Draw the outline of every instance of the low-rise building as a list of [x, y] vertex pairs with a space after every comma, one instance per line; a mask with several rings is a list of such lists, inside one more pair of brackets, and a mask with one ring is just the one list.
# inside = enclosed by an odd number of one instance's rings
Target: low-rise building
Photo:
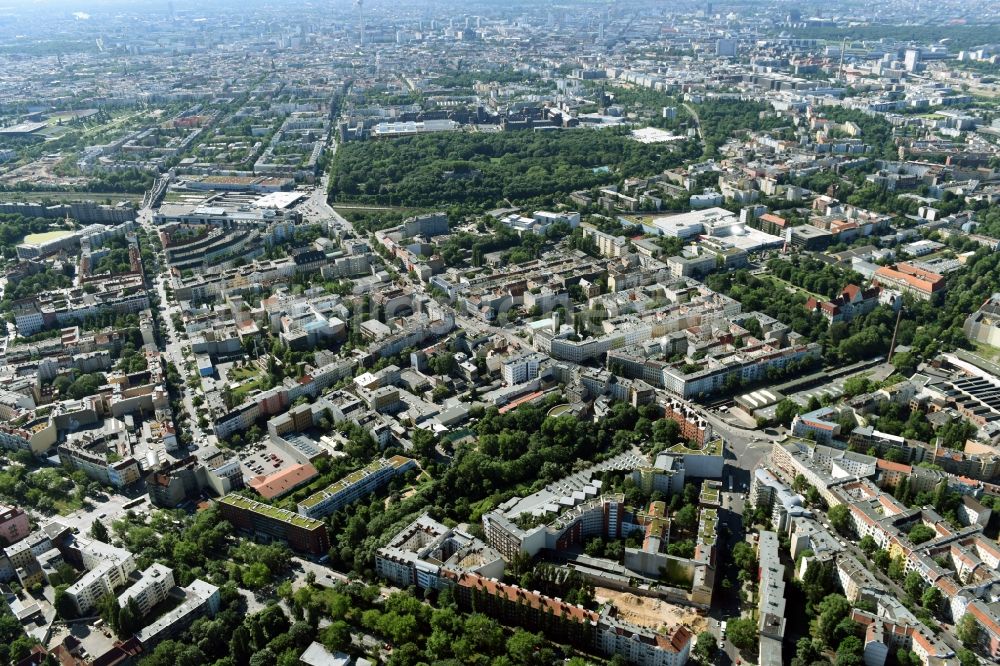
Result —
[[929, 301], [936, 295], [944, 292], [946, 288], [945, 279], [942, 275], [925, 270], [908, 263], [901, 262], [893, 266], [881, 266], [874, 272], [874, 281], [878, 284], [910, 294], [916, 298]]

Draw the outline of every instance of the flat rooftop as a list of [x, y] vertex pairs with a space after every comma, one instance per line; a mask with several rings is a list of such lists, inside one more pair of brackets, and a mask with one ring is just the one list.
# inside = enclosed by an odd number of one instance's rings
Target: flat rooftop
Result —
[[276, 520], [294, 525], [301, 528], [310, 530], [320, 528], [324, 525], [321, 521], [312, 519], [291, 511], [281, 509], [235, 494], [230, 494], [217, 501], [221, 503], [257, 513]]

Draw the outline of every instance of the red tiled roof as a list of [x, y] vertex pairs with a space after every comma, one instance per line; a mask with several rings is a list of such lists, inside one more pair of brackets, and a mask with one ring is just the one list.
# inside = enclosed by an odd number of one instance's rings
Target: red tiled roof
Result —
[[678, 625], [667, 634], [657, 632], [656, 637], [657, 646], [662, 649], [673, 652], [680, 653], [690, 641], [693, 635], [691, 631], [686, 626]]
[[457, 584], [462, 587], [477, 589], [483, 591], [492, 596], [502, 598], [512, 603], [524, 603], [535, 609], [541, 609], [548, 607], [557, 617], [565, 613], [566, 617], [581, 622], [598, 622], [599, 615], [580, 606], [564, 602], [515, 586], [502, 583], [476, 575], [468, 574], [461, 574], [458, 579]]
[[979, 602], [974, 601], [968, 605], [967, 612], [971, 613], [981, 625], [985, 628], [994, 636], [1000, 636], [1000, 627], [990, 614], [984, 611], [980, 607]]
[[878, 469], [903, 473], [908, 474], [912, 471], [912, 467], [909, 465], [893, 462], [887, 460], [879, 459], [877, 463]]
[[273, 499], [289, 492], [293, 489], [309, 481], [317, 476], [318, 472], [310, 462], [293, 466], [269, 475], [257, 476], [250, 480], [249, 485], [265, 499]]

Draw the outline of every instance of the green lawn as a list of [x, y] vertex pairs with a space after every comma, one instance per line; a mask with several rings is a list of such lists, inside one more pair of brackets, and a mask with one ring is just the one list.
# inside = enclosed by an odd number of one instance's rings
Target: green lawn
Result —
[[995, 362], [1000, 362], [1000, 348], [993, 347], [989, 345], [981, 343], [973, 343], [975, 349], [975, 353], [985, 359]]
[[257, 379], [241, 385], [232, 391], [234, 398], [241, 398], [247, 395], [253, 391], [259, 388], [261, 380]]
[[82, 503], [70, 495], [66, 495], [61, 498], [54, 501], [54, 505], [58, 513], [65, 516], [81, 508], [82, 508]]
[[240, 381], [250, 379], [259, 378], [261, 374], [260, 370], [252, 367], [240, 367], [231, 369], [228, 374], [229, 381]]
[[23, 243], [40, 243], [68, 236], [72, 234], [72, 231], [62, 230], [52, 231], [26, 235], [25, 237]]

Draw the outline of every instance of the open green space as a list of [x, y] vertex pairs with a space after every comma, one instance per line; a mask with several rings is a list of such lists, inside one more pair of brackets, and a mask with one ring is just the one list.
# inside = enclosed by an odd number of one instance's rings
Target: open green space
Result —
[[[388, 141], [363, 141], [340, 145], [331, 167], [330, 192], [333, 202], [414, 207], [464, 205], [491, 208], [511, 201], [556, 195], [613, 183], [623, 178], [658, 172], [682, 164], [691, 147], [695, 156], [701, 151], [693, 142], [673, 148], [634, 142], [626, 129], [571, 129], [540, 133], [520, 132], [435, 134]], [[610, 166], [609, 172], [594, 172], [599, 166]]]

